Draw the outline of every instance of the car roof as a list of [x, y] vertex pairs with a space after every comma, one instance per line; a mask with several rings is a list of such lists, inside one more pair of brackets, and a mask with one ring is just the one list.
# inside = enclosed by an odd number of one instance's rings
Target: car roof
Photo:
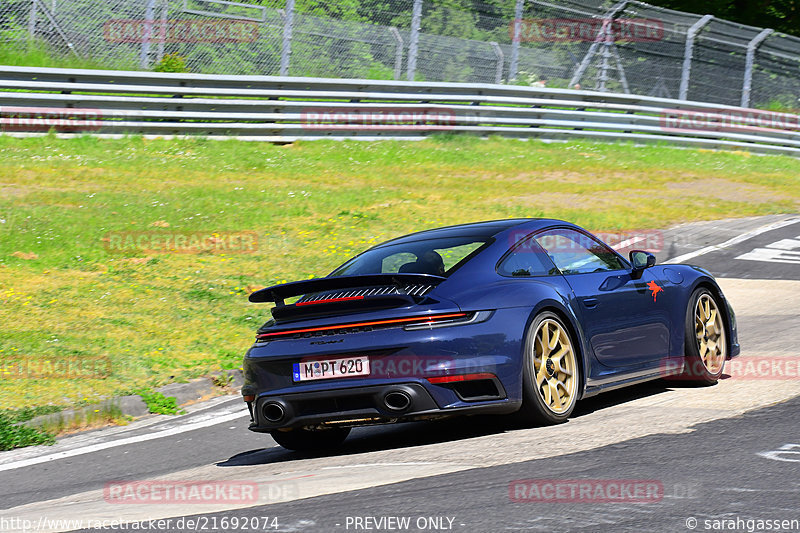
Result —
[[531, 231], [554, 224], [566, 224], [559, 220], [539, 218], [517, 218], [477, 222], [450, 226], [416, 232], [381, 243], [374, 248], [378, 248], [389, 245], [402, 244], [430, 239], [468, 236], [483, 240], [487, 240], [506, 230], [517, 227], [523, 228]]

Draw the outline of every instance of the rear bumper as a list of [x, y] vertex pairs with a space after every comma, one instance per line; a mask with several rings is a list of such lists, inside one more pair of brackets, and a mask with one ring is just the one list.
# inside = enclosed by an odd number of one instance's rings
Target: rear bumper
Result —
[[[495, 311], [488, 320], [471, 324], [425, 329], [406, 329], [401, 327], [279, 340], [255, 344], [248, 352], [243, 362], [245, 381], [241, 394], [254, 398], [249, 404], [252, 417], [251, 430], [267, 432], [274, 429], [321, 425], [365, 425], [486, 412], [513, 412], [519, 408], [522, 399], [521, 366], [522, 335], [528, 314], [525, 310], [514, 308]], [[352, 355], [369, 356], [370, 375], [297, 382], [293, 381], [293, 364], [308, 360], [343, 357]], [[387, 407], [386, 395], [392, 393], [406, 394], [410, 404], [401, 410]], [[268, 404], [278, 406], [273, 411], [283, 410], [283, 416], [268, 418], [263, 411]], [[464, 376], [466, 380], [450, 383], [441, 377]], [[492, 375], [491, 380], [476, 376]]]
[[419, 383], [409, 382], [284, 394], [260, 396], [248, 404], [251, 415], [250, 431], [268, 432], [276, 429], [324, 425], [329, 426], [358, 426], [437, 418], [465, 414], [492, 413], [510, 413], [520, 408], [520, 402], [509, 401], [498, 380], [498, 400], [478, 402], [467, 406], [444, 408], [440, 407], [425, 387]]

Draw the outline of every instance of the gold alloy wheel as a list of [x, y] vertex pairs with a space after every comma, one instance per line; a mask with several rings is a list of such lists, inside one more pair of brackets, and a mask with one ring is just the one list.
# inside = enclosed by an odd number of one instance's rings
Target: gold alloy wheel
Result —
[[574, 403], [576, 384], [576, 370], [577, 366], [575, 354], [566, 331], [558, 322], [552, 319], [545, 319], [539, 326], [536, 332], [534, 347], [534, 373], [537, 393], [551, 412], [558, 414], [566, 412]]
[[700, 358], [708, 371], [712, 374], [718, 374], [725, 362], [727, 348], [724, 325], [716, 304], [712, 297], [708, 294], [702, 294], [698, 300], [695, 311], [695, 330]]

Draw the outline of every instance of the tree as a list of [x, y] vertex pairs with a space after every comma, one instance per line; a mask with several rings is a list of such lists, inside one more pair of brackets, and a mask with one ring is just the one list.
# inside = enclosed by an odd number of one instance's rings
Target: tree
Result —
[[748, 25], [767, 28], [772, 28], [780, 32], [800, 36], [800, 1], [796, 0], [708, 0], [699, 5], [695, 0], [653, 0], [649, 3], [658, 6], [683, 11], [694, 12], [700, 14], [710, 14], [720, 18]]

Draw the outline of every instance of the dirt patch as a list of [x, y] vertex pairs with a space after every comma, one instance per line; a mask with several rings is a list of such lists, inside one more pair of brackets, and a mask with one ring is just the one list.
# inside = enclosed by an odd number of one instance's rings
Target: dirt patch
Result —
[[647, 191], [634, 191], [626, 191], [624, 196], [617, 191], [601, 191], [581, 194], [556, 192], [543, 192], [530, 195], [511, 197], [507, 205], [538, 207], [558, 206], [563, 207], [567, 206], [572, 209], [593, 209], [619, 206], [630, 202], [632, 198], [646, 196]]
[[690, 196], [706, 196], [726, 201], [754, 203], [766, 203], [784, 200], [781, 195], [766, 187], [762, 186], [735, 182], [716, 178], [666, 183], [668, 190], [689, 193]]
[[18, 197], [26, 195], [30, 192], [19, 187], [11, 186], [0, 185], [0, 197]]
[[525, 183], [534, 183], [544, 181], [563, 183], [579, 184], [594, 183], [592, 184], [607, 182], [617, 179], [631, 179], [631, 175], [627, 175], [619, 173], [603, 173], [576, 171], [532, 171], [511, 176], [495, 175], [486, 178], [496, 181], [505, 181]]

